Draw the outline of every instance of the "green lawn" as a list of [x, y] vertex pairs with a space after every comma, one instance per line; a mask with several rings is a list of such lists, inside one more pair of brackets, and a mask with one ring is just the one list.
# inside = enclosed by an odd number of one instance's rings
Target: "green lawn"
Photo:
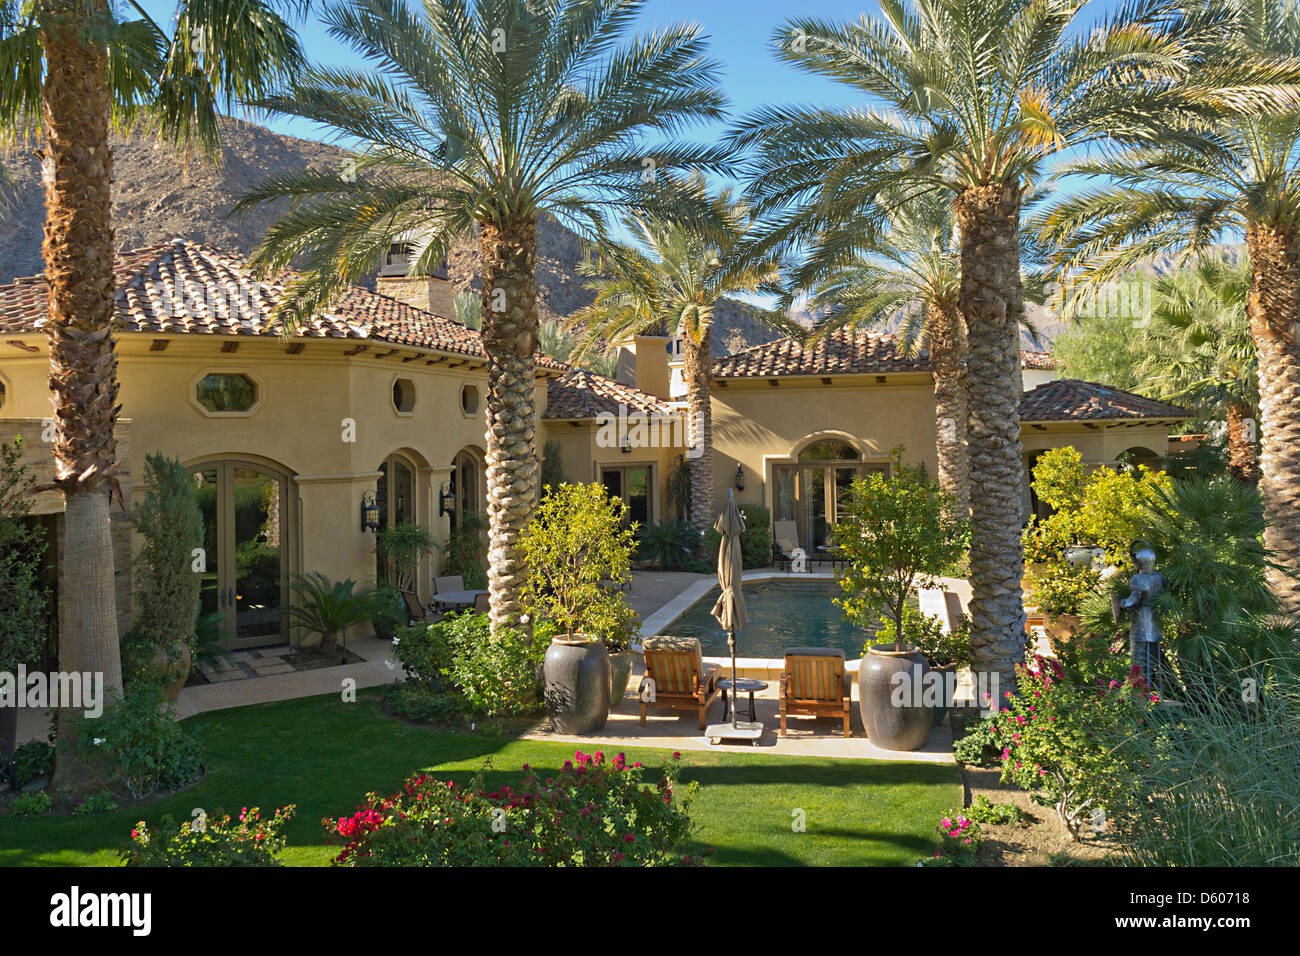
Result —
[[[326, 865], [334, 850], [325, 844], [320, 819], [350, 813], [368, 789], [390, 793], [410, 774], [421, 769], [464, 780], [489, 757], [494, 765], [488, 781], [516, 783], [523, 762], [539, 769], [558, 768], [574, 749], [571, 745], [431, 730], [386, 719], [372, 693], [349, 705], [329, 696], [227, 710], [191, 718], [185, 726], [200, 732], [208, 775], [199, 786], [144, 807], [96, 816], [0, 817], [0, 865], [113, 865], [132, 824], [141, 817], [153, 823], [166, 814], [188, 819], [193, 808], [238, 810], [254, 803], [266, 811], [293, 802], [299, 814], [288, 830], [287, 864], [306, 866]], [[699, 780], [702, 788], [692, 810], [701, 845], [716, 847], [715, 865], [907, 865], [937, 849], [934, 827], [941, 812], [961, 802], [960, 782], [954, 766], [682, 751], [683, 780]], [[627, 750], [628, 759], [655, 765], [669, 756], [667, 750]], [[792, 830], [795, 809], [804, 811], [806, 833]]]

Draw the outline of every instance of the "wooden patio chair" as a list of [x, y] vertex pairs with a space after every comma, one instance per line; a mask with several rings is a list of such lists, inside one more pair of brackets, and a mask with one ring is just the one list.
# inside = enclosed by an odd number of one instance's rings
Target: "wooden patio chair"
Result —
[[779, 687], [780, 725], [779, 735], [787, 735], [787, 717], [792, 715], [817, 717], [828, 716], [843, 719], [843, 737], [850, 737], [851, 701], [851, 684], [843, 650], [817, 647], [788, 648], [784, 654], [785, 661]]
[[[696, 710], [698, 718], [698, 727], [702, 732], [706, 727], [706, 714], [708, 707], [720, 694], [717, 684], [720, 671], [717, 665], [703, 662], [701, 645], [698, 639], [657, 636], [646, 639], [644, 646], [645, 674], [638, 695], [640, 699], [640, 724], [645, 727], [648, 704], [676, 709]], [[646, 680], [654, 680], [654, 702], [646, 702], [644, 692]]]

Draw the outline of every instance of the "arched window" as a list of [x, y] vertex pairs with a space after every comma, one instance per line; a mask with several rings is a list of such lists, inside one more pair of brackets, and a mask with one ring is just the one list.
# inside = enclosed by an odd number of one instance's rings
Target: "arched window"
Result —
[[379, 509], [379, 521], [381, 527], [417, 521], [415, 490], [415, 467], [401, 455], [394, 454], [388, 456], [379, 466], [380, 475], [376, 487], [376, 503]]
[[455, 496], [456, 507], [450, 517], [451, 525], [455, 527], [461, 515], [471, 512], [482, 514], [486, 511], [484, 472], [482, 460], [475, 450], [468, 448], [459, 451], [453, 460], [454, 469], [451, 476], [451, 486]]

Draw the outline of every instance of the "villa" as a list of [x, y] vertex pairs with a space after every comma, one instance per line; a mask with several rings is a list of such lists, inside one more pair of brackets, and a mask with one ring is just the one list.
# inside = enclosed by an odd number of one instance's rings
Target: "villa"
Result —
[[[268, 320], [288, 275], [258, 282], [238, 255], [180, 239], [120, 254], [117, 269], [120, 487], [127, 502], [143, 497], [143, 456], [157, 451], [180, 460], [195, 478], [206, 525], [204, 611], [221, 611], [228, 646], [255, 646], [296, 641], [283, 614], [288, 574], [319, 571], [334, 579], [372, 580], [376, 572], [373, 531], [390, 523], [416, 521], [445, 541], [461, 514], [485, 509], [483, 429], [487, 376], [479, 333], [450, 319], [450, 287], [444, 272], [411, 280], [400, 262], [378, 277], [375, 292], [353, 287], [326, 312], [288, 338]], [[768, 505], [775, 520], [793, 520], [809, 549], [823, 542], [850, 479], [889, 468], [890, 450], [902, 445], [904, 458], [936, 469], [933, 385], [926, 354], [905, 355], [890, 334], [840, 332], [807, 349], [788, 337], [716, 359], [712, 400], [715, 488], [720, 497], [734, 487], [739, 502]], [[537, 446], [563, 481], [599, 482], [627, 503], [631, 519], [645, 524], [671, 516], [666, 487], [669, 470], [685, 452], [679, 372], [671, 339], [643, 335], [623, 347], [618, 382], [538, 356], [536, 367]], [[1022, 436], [1028, 466], [1043, 450], [1072, 443], [1091, 464], [1112, 464], [1123, 455], [1156, 461], [1168, 453], [1170, 428], [1191, 416], [1181, 409], [1091, 383], [1056, 379], [1041, 355], [1026, 357]], [[0, 441], [22, 435], [24, 452], [41, 482], [51, 473], [45, 282], [37, 275], [0, 286]], [[132, 533], [124, 511], [113, 507], [119, 626], [130, 622]], [[34, 505], [53, 543], [50, 579], [57, 578], [61, 498], [44, 491]], [[428, 601], [440, 557], [435, 552], [419, 571], [419, 596]], [[632, 418], [661, 427], [624, 427]]]

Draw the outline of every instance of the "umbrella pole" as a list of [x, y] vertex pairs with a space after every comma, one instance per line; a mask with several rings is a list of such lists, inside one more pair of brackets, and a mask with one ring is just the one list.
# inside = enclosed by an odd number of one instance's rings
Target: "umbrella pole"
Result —
[[731, 706], [732, 726], [734, 730], [737, 726], [738, 692], [736, 687], [737, 675], [735, 630], [728, 631], [729, 637], [729, 647], [731, 655], [731, 691], [732, 695]]

